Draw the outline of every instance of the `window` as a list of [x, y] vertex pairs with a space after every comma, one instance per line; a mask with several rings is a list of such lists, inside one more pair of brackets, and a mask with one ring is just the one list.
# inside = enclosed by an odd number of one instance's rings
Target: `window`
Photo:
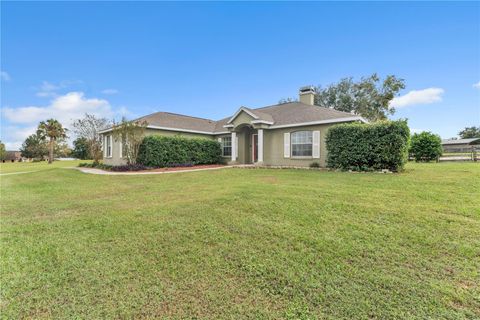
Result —
[[312, 157], [312, 146], [313, 144], [312, 131], [299, 131], [291, 133], [291, 151], [292, 157]]
[[109, 135], [107, 136], [106, 137], [106, 157], [111, 157], [112, 155], [112, 137], [113, 136]]
[[229, 136], [227, 137], [222, 137], [221, 140], [222, 152], [222, 156], [231, 156], [232, 152], [232, 150], [231, 137]]

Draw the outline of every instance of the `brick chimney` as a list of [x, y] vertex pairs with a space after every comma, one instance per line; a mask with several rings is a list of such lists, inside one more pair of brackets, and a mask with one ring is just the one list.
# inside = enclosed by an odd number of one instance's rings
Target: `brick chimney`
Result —
[[314, 102], [315, 90], [313, 86], [304, 86], [299, 89], [299, 96], [300, 102], [309, 105], [314, 105]]

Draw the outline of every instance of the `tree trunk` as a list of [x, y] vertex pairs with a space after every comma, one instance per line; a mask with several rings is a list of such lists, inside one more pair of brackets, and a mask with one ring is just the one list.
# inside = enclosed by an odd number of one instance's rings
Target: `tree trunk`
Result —
[[102, 157], [102, 152], [101, 148], [97, 143], [93, 142], [91, 144], [91, 156], [93, 159], [93, 163], [95, 164], [99, 164]]
[[48, 162], [50, 165], [53, 161], [53, 156], [54, 150], [53, 145], [54, 147], [53, 140], [54, 139], [50, 138], [49, 145], [49, 157]]

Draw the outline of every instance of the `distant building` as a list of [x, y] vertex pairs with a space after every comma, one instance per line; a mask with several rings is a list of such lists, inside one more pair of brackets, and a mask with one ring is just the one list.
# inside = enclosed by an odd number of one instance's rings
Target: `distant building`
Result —
[[469, 139], [454, 139], [442, 140], [442, 142], [443, 152], [448, 153], [472, 152], [474, 148], [478, 150], [480, 150], [480, 138], [471, 138]]
[[30, 159], [23, 157], [22, 156], [20, 151], [6, 151], [6, 155], [4, 160], [2, 161], [5, 162], [18, 162], [29, 161]]

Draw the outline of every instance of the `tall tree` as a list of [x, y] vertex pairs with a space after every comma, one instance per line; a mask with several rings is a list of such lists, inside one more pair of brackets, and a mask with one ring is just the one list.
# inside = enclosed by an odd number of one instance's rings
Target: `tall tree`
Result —
[[400, 90], [405, 88], [405, 83], [403, 79], [400, 79], [393, 75], [389, 75], [383, 80], [375, 73], [368, 77], [362, 77], [359, 81], [355, 82], [352, 77], [342, 79], [337, 83], [331, 84], [325, 88], [319, 87], [316, 88], [315, 104], [323, 107], [332, 108], [336, 110], [353, 113], [361, 116], [371, 121], [386, 120], [388, 115], [394, 114], [395, 109], [390, 106], [390, 101], [397, 95]]
[[1, 161], [5, 160], [6, 154], [5, 144], [0, 141], [0, 161]]
[[44, 140], [48, 140], [49, 157], [48, 162], [50, 165], [53, 161], [54, 155], [54, 150], [57, 140], [62, 139], [67, 139], [67, 129], [63, 128], [61, 123], [54, 119], [49, 119], [46, 121], [42, 121], [39, 125], [37, 130], [37, 134]]
[[471, 127], [466, 127], [461, 131], [459, 132], [459, 136], [463, 139], [476, 138], [480, 138], [480, 126], [478, 127], [473, 126]]
[[26, 138], [26, 139], [23, 143], [21, 149], [20, 149], [22, 157], [33, 159], [43, 159], [48, 153], [48, 148], [46, 143], [38, 134], [33, 134]]
[[73, 124], [74, 132], [78, 138], [85, 138], [87, 143], [90, 156], [90, 158], [94, 160], [94, 163], [98, 163], [102, 156], [102, 138], [99, 132], [107, 127], [110, 123], [107, 119], [103, 118], [99, 118], [94, 115], [86, 113], [84, 118], [75, 120]]
[[85, 160], [87, 159], [91, 159], [89, 149], [89, 145], [87, 139], [83, 137], [80, 137], [73, 141], [74, 148], [71, 154], [74, 158]]
[[146, 121], [129, 121], [122, 117], [122, 121], [119, 123], [114, 123], [112, 132], [114, 137], [115, 141], [120, 141], [122, 146], [122, 152], [127, 161], [128, 165], [132, 164], [136, 164], [136, 162], [140, 145], [143, 141], [145, 129], [148, 124]]
[[68, 143], [64, 140], [66, 139], [59, 139], [61, 140], [57, 140], [55, 145], [54, 152], [54, 156], [62, 158], [69, 157], [71, 156], [72, 150], [68, 145]]

